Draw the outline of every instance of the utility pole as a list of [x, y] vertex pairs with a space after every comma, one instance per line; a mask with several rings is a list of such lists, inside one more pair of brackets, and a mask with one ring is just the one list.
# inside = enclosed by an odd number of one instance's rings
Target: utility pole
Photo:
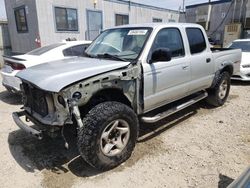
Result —
[[183, 0], [183, 13], [185, 10], [185, 0]]
[[[241, 19], [242, 11], [241, 12], [243, 5], [243, 0], [241, 0], [240, 9], [239, 13], [240, 11], [239, 16], [239, 22], [243, 21], [243, 19]], [[245, 9], [245, 11], [246, 11], [246, 10]], [[243, 16], [242, 15], [242, 17], [243, 17]]]
[[236, 0], [233, 0], [234, 4], [233, 11], [233, 16], [232, 23], [234, 23], [235, 18], [235, 14], [236, 4]]

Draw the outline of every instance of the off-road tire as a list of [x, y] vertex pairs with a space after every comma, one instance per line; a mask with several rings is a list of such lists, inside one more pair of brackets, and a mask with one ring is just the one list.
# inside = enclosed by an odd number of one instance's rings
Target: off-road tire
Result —
[[[79, 151], [83, 159], [89, 164], [95, 168], [101, 170], [109, 170], [119, 165], [127, 160], [131, 155], [134, 149], [137, 140], [138, 134], [138, 125], [139, 125], [137, 116], [132, 109], [128, 107], [128, 106], [118, 102], [103, 102], [93, 107], [87, 114], [83, 119], [83, 127], [78, 130], [78, 137], [77, 142]], [[102, 152], [100, 144], [101, 136], [104, 130], [108, 125], [108, 124], [116, 119], [120, 119], [124, 120], [128, 123], [130, 130], [130, 134], [128, 142], [125, 147], [120, 153], [115, 156], [107, 156]]]
[[[218, 107], [223, 105], [226, 101], [228, 97], [230, 89], [231, 82], [230, 75], [228, 72], [222, 72], [217, 79], [217, 81], [214, 87], [209, 89], [208, 92], [208, 96], [206, 100], [207, 103], [213, 106]], [[223, 82], [226, 82], [227, 84], [227, 88], [225, 92], [225, 96], [222, 98], [219, 97], [220, 89], [220, 87]]]

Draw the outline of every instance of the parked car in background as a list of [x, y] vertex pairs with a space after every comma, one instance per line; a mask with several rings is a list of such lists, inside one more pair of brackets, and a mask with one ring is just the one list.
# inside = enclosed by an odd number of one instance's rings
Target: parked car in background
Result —
[[21, 82], [19, 78], [15, 77], [15, 76], [19, 71], [27, 68], [33, 66], [51, 61], [62, 59], [72, 56], [79, 56], [83, 54], [86, 48], [90, 45], [91, 41], [64, 41], [62, 42], [61, 42], [38, 48], [25, 54], [21, 55], [11, 56], [13, 57], [4, 56], [4, 65], [1, 71], [2, 79], [3, 77], [2, 82], [3, 86], [5, 86], [7, 90], [12, 92], [15, 93], [20, 91], [20, 84]]
[[236, 49], [241, 49], [242, 51], [242, 58], [240, 66], [240, 71], [236, 72], [232, 77], [232, 79], [246, 81], [250, 81], [250, 39], [239, 39], [234, 41], [233, 42], [233, 43], [229, 45], [229, 48]]

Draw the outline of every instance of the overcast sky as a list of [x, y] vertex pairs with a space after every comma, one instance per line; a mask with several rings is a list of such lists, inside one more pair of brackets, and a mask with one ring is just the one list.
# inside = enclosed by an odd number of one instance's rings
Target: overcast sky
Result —
[[[130, 0], [132, 1], [144, 4], [146, 4], [160, 7], [165, 8], [171, 9], [178, 10], [179, 7], [183, 5], [182, 4], [183, 0]], [[0, 20], [2, 19], [6, 19], [6, 15], [4, 3], [4, 0], [0, 0]], [[208, 0], [185, 0], [186, 3], [184, 4], [188, 5], [192, 4], [208, 2]]]

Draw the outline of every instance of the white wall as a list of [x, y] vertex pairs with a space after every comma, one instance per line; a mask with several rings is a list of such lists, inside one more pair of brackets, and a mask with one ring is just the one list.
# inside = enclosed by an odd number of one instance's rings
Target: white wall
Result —
[[[85, 10], [98, 10], [102, 11], [103, 15], [103, 29], [109, 28], [115, 26], [115, 14], [125, 14], [129, 15], [129, 24], [139, 23], [152, 22], [153, 17], [156, 18], [161, 18], [164, 22], [168, 22], [170, 19], [178, 22], [179, 18], [179, 13], [176, 11], [170, 11], [166, 10], [162, 11], [145, 8], [134, 6], [129, 7], [127, 4], [123, 4], [111, 2], [110, 1], [98, 0], [95, 7], [92, 0], [73, 0], [69, 2], [68, 0], [45, 0], [47, 1], [36, 0], [36, 6], [38, 21], [38, 26], [42, 45], [45, 45], [57, 42], [67, 38], [75, 38], [79, 40], [84, 40], [86, 35], [87, 27], [87, 17], [86, 19], [87, 11]], [[55, 26], [54, 10], [54, 6], [64, 7], [71, 8], [76, 8], [78, 13], [78, 23], [79, 31], [75, 32], [57, 32]]]
[[128, 5], [127, 5], [104, 1], [104, 15], [105, 19], [104, 24], [106, 28], [113, 27], [115, 24], [115, 14], [125, 14], [129, 15], [129, 22], [130, 24], [143, 23], [147, 23], [152, 22], [153, 17], [154, 18], [158, 18], [162, 19], [163, 22], [169, 22], [169, 20], [175, 20], [177, 23], [179, 19], [179, 15], [180, 14], [175, 11], [166, 11], [154, 10], [149, 8], [145, 8], [137, 6], [131, 6], [130, 9]]

